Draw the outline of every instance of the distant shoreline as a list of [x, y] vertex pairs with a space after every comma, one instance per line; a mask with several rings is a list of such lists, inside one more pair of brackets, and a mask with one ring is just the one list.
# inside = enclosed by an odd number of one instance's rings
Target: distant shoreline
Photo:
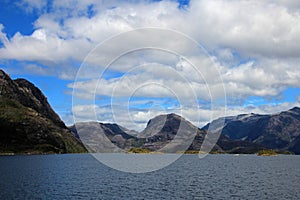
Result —
[[[293, 154], [290, 152], [285, 152], [279, 153], [281, 152], [269, 153], [244, 153], [234, 153], [218, 152], [214, 152], [204, 153], [206, 152], [193, 151], [181, 153], [182, 152], [173, 153], [153, 152], [154, 151], [150, 152], [107, 152], [99, 153], [102, 154], [147, 154], [151, 154], [155, 155], [160, 154], [160, 155], [167, 154], [177, 154], [194, 155], [199, 154], [203, 155], [207, 154], [212, 155], [230, 155], [237, 156], [250, 155], [265, 156], [269, 156], [288, 155], [293, 155], [297, 156], [297, 154]], [[0, 156], [22, 156], [41, 155], [70, 155], [81, 154], [79, 155], [88, 154], [95, 154], [93, 153], [60, 153], [62, 154], [54, 153], [38, 153], [34, 152], [30, 153], [31, 152], [25, 153], [20, 153], [4, 152], [0, 152]]]

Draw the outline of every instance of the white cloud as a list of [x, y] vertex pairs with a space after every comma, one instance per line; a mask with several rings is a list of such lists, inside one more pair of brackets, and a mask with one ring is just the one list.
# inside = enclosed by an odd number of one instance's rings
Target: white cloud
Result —
[[[281, 4], [272, 3], [272, 4], [265, 1], [222, 1], [191, 1], [190, 18], [189, 22], [194, 19], [198, 19], [197, 23], [192, 26], [189, 24], [191, 35], [210, 46], [219, 46], [219, 45], [231, 48], [245, 56], [290, 57], [298, 57], [300, 50], [299, 46], [296, 45], [299, 41], [300, 24], [299, 15], [295, 12], [286, 9], [286, 7]], [[200, 32], [199, 27], [204, 27]]]
[[[97, 1], [80, 2], [82, 1], [54, 1], [50, 13], [46, 13], [41, 15], [35, 24], [39, 32], [44, 31], [44, 35], [47, 39], [47, 48], [35, 41], [37, 32], [28, 37], [20, 35], [14, 39], [11, 40], [7, 48], [2, 50], [2, 58], [9, 58], [39, 60], [45, 59], [44, 54], [51, 55], [52, 59], [73, 58], [81, 60], [83, 56], [79, 56], [78, 51], [69, 51], [79, 45], [81, 54], [86, 55], [88, 51], [96, 44], [113, 35], [121, 32], [131, 30], [135, 28], [152, 26], [169, 28], [181, 31], [190, 35], [211, 49], [224, 46], [228, 49], [233, 49], [244, 56], [291, 57], [298, 57], [300, 50], [298, 43], [300, 42], [299, 31], [300, 33], [300, 16], [294, 11], [286, 8], [295, 4], [290, 1], [271, 2], [265, 1], [194, 1], [190, 2], [189, 10], [182, 10], [178, 9], [178, 3], [173, 1], [164, 1], [156, 2], [140, 1], [136, 3], [118, 1], [111, 3], [105, 1], [101, 3], [94, 3]], [[23, 2], [35, 8], [43, 7], [42, 1], [30, 1], [28, 0]], [[31, 49], [25, 56], [18, 55], [25, 53], [20, 48], [28, 49], [29, 44], [35, 49], [42, 50], [39, 55]], [[87, 16], [89, 5], [94, 5], [95, 15], [92, 17]], [[15, 43], [20, 43], [22, 37], [30, 42], [17, 45]], [[5, 51], [11, 52], [16, 52], [13, 56]], [[112, 4], [117, 7], [108, 9]], [[93, 42], [86, 45], [86, 40]], [[65, 16], [67, 12], [69, 16]]]
[[20, 8], [21, 8], [25, 10], [25, 11], [30, 13], [34, 11], [41, 12], [44, 10], [47, 4], [47, 1], [43, 0], [22, 0], [16, 3]]
[[184, 103], [197, 102], [196, 99], [202, 99], [208, 101], [212, 100], [209, 91], [211, 94], [215, 94], [215, 98], [220, 98], [223, 93], [219, 91], [217, 85], [207, 85], [208, 83], [203, 80], [201, 74], [190, 65], [185, 64], [183, 68], [176, 66], [168, 66], [155, 63], [149, 64], [137, 66], [121, 76], [108, 79], [102, 77], [101, 79], [94, 79], [87, 81], [79, 81], [74, 84], [69, 84], [68, 86], [73, 89], [75, 97], [93, 99], [98, 96], [105, 96], [113, 98], [129, 97], [133, 96], [138, 97], [169, 97], [177, 99]]
[[[177, 7], [177, 3], [168, 1], [156, 2], [149, 3], [149, 2], [130, 3], [118, 2], [116, 8], [103, 10], [108, 7], [104, 4], [96, 4], [94, 10], [102, 10], [93, 17], [89, 19], [86, 15], [78, 16], [81, 12], [86, 14], [89, 5], [95, 2], [67, 1], [55, 1], [53, 4], [53, 10], [51, 14], [45, 14], [40, 17], [36, 24], [38, 27], [54, 31], [59, 32], [58, 28], [68, 31], [69, 36], [77, 38], [88, 38], [96, 42], [100, 42], [111, 35], [135, 28], [149, 26], [166, 27], [185, 32], [193, 36], [206, 44], [225, 45], [242, 50], [249, 54], [248, 50], [255, 54], [262, 53], [273, 54], [277, 52], [283, 55], [292, 53], [297, 56], [300, 48], [294, 42], [299, 40], [299, 16], [295, 13], [286, 9], [282, 3], [270, 3], [258, 1], [191, 1], [189, 11], [180, 11]], [[72, 18], [63, 18], [64, 24], [59, 26], [56, 20], [65, 16], [61, 14], [64, 9], [75, 12], [77, 14], [71, 14]], [[32, 2], [40, 2], [38, 1], [29, 1]]]
[[45, 68], [44, 68], [35, 64], [29, 64], [24, 66], [24, 70], [28, 73], [32, 74], [43, 75], [41, 76], [49, 75], [48, 69], [47, 71]]
[[[120, 33], [143, 27], [154, 27], [171, 29], [182, 32], [192, 37], [199, 43], [204, 45], [219, 69], [224, 81], [228, 99], [246, 99], [250, 96], [258, 96], [266, 98], [279, 96], [286, 87], [300, 87], [300, 57], [300, 4], [292, 0], [266, 1], [228, 0], [191, 0], [188, 8], [178, 9], [178, 2], [172, 1], [98, 1], [94, 0], [82, 1], [55, 0], [46, 13], [44, 1], [23, 0], [21, 4], [29, 13], [36, 9], [41, 13], [38, 19], [34, 22], [35, 31], [30, 35], [24, 35], [17, 33], [11, 38], [7, 38], [2, 24], [0, 28], [0, 59], [36, 62], [36, 65], [28, 65], [23, 69], [30, 70], [36, 70], [39, 74], [55, 73], [62, 78], [72, 79], [78, 66], [86, 57], [85, 66], [91, 65], [88, 69], [80, 71], [82, 80], [76, 84], [78, 96], [89, 99], [94, 95], [95, 84], [99, 82], [99, 87], [95, 94], [100, 95], [121, 97], [128, 96], [137, 90], [136, 96], [159, 97], [174, 97], [175, 94], [189, 100], [195, 92], [198, 98], [208, 100], [209, 95], [205, 80], [213, 90], [211, 94], [222, 98], [222, 86], [214, 67], [208, 67], [211, 63], [210, 59], [205, 59], [186, 41], [181, 39], [175, 34], [162, 33], [157, 35], [149, 33], [128, 35], [125, 39], [116, 37], [113, 43], [104, 43], [106, 39]], [[119, 58], [110, 68], [115, 73], [125, 73], [124, 78], [114, 77], [103, 77], [97, 81], [104, 66], [125, 51], [142, 45], [162, 46], [166, 49], [173, 49], [188, 57], [191, 62], [199, 67], [201, 73], [195, 72], [186, 61], [175, 55], [161, 51], [142, 51], [132, 52]], [[158, 68], [153, 66], [129, 73], [133, 66], [138, 66], [149, 63], [155, 63], [165, 67]], [[96, 47], [101, 42], [103, 46], [100, 50], [96, 50], [86, 58], [91, 50]], [[145, 112], [137, 113], [136, 117], [148, 116]], [[170, 69], [174, 70], [187, 81], [172, 73]], [[186, 116], [193, 116], [192, 111], [184, 111]], [[258, 108], [257, 112], [264, 112], [268, 108]], [[148, 87], [136, 88], [148, 83]], [[69, 87], [74, 88], [71, 83]]]

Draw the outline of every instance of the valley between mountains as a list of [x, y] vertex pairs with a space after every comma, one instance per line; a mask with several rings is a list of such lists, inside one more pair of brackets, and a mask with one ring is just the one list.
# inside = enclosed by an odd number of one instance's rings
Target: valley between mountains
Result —
[[[300, 108], [296, 107], [286, 111], [270, 115], [249, 114], [245, 114], [217, 119], [208, 124], [202, 128], [197, 127], [187, 120], [180, 116], [174, 113], [157, 116], [150, 120], [144, 130], [140, 132], [129, 130], [117, 124], [102, 123], [96, 122], [81, 122], [69, 127], [67, 127], [53, 110], [49, 104], [46, 98], [40, 90], [27, 80], [21, 79], [12, 80], [3, 70], [0, 70], [0, 150], [1, 154], [34, 154], [67, 153], [108, 152], [147, 152], [156, 151], [164, 153], [178, 153], [178, 150], [187, 150], [187, 152], [199, 152], [203, 143], [208, 138], [208, 145], [211, 146], [211, 153], [231, 153], [238, 154], [242, 153], [251, 154], [257, 153], [262, 150], [269, 149], [282, 153], [300, 154]], [[218, 139], [213, 144], [213, 140], [209, 140], [210, 132], [217, 132], [217, 130], [222, 130]], [[222, 128], [217, 125], [222, 123]]]

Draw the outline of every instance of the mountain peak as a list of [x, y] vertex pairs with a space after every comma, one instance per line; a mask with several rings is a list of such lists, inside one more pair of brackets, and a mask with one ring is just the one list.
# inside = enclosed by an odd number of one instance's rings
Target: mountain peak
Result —
[[171, 113], [167, 114], [167, 116], [174, 117], [178, 117], [183, 118], [181, 116], [175, 113]]
[[170, 113], [168, 114], [162, 114], [155, 117], [149, 120], [147, 124], [147, 127], [152, 125], [155, 124], [155, 125], [160, 124], [160, 126], [162, 126], [168, 121], [178, 121], [180, 124], [180, 121], [185, 120], [184, 118], [179, 115], [178, 115], [174, 113]]
[[52, 121], [59, 126], [63, 128], [67, 128], [66, 127], [59, 117], [53, 110], [41, 90], [32, 83], [25, 79], [21, 78], [14, 80], [11, 79], [9, 75], [7, 75], [4, 71], [0, 69], [0, 96], [17, 101], [21, 104], [26, 107], [29, 107], [48, 118]]
[[4, 86], [5, 88], [5, 85], [11, 84], [12, 81], [13, 83], [13, 81], [10, 76], [10, 75], [6, 73], [6, 72], [1, 69], [0, 70], [0, 84], [2, 88], [1, 89], [2, 91]]
[[300, 113], [300, 108], [299, 107], [295, 107], [289, 110], [290, 111], [296, 112]]
[[8, 76], [1, 68], [0, 70], [0, 78], [2, 78], [6, 76]]

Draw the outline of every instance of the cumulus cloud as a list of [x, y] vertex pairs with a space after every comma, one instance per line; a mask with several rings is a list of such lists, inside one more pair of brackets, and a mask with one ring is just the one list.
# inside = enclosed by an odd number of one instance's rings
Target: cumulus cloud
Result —
[[152, 97], [172, 97], [177, 96], [184, 99], [188, 99], [193, 98], [193, 95], [197, 94], [201, 99], [209, 100], [207, 84], [202, 78], [200, 73], [196, 70], [189, 66], [190, 69], [187, 69], [189, 65], [185, 65], [185, 71], [176, 69], [175, 67], [167, 66], [156, 63], [149, 64], [139, 66], [132, 69], [121, 76], [108, 79], [103, 77], [99, 79], [93, 79], [89, 81], [79, 81], [73, 84], [67, 85], [71, 88], [76, 90], [74, 95], [83, 93], [90, 94], [89, 98], [93, 98], [98, 95], [106, 96], [123, 97], [133, 95], [141, 97], [145, 96]]
[[16, 2], [17, 6], [21, 7], [20, 8], [25, 10], [25, 11], [30, 13], [34, 11], [39, 12], [43, 12], [43, 11], [47, 5], [47, 1], [41, 0], [22, 0], [18, 2]]
[[[197, 25], [191, 26], [194, 30], [191, 30], [192, 35], [202, 41], [209, 46], [213, 45], [215, 46], [219, 45], [231, 48], [239, 52], [245, 56], [290, 57], [298, 57], [300, 48], [293, 42], [299, 41], [300, 22], [299, 15], [295, 12], [287, 9], [284, 4], [269, 3], [265, 1], [191, 1], [190, 17], [199, 19]], [[197, 31], [200, 27], [206, 27], [201, 31]]]
[[[3, 25], [0, 25], [0, 59], [36, 62], [36, 65], [28, 65], [22, 70], [36, 70], [41, 74], [54, 73], [61, 78], [70, 79], [75, 78], [75, 72], [82, 62], [88, 69], [79, 69], [80, 77], [76, 83], [67, 86], [76, 90], [75, 95], [84, 99], [99, 98], [105, 96], [127, 97], [136, 91], [135, 95], [141, 97], [170, 97], [174, 98], [174, 94], [189, 99], [196, 93], [197, 98], [209, 101], [211, 95], [223, 99], [223, 85], [226, 90], [228, 101], [245, 100], [250, 96], [258, 96], [264, 98], [279, 96], [287, 87], [299, 87], [300, 73], [300, 45], [300, 4], [292, 0], [242, 1], [213, 0], [209, 1], [201, 0], [191, 0], [188, 6], [184, 8], [179, 7], [177, 1], [98, 1], [94, 0], [82, 1], [56, 0], [46, 5], [45, 1], [22, 0], [19, 4], [29, 12], [36, 10], [41, 14], [34, 23], [35, 29], [31, 35], [23, 35], [17, 32], [13, 37], [8, 38], [5, 33]], [[182, 40], [177, 34], [152, 34], [155, 32], [128, 34], [125, 39], [115, 35], [143, 27], [152, 27], [168, 29], [181, 32], [192, 38], [204, 47], [209, 59], [198, 52], [201, 48], [196, 51], [187, 40]], [[167, 51], [149, 50], [144, 49], [118, 57], [125, 52], [141, 46], [158, 47], [165, 50], [176, 50], [180, 55], [173, 54]], [[110, 61], [114, 61], [109, 67], [110, 72], [101, 77], [101, 73]], [[193, 117], [193, 112], [186, 109], [182, 112]], [[190, 64], [197, 66], [201, 73], [195, 72]], [[136, 112], [136, 116], [150, 116], [142, 112]], [[257, 112], [265, 112], [269, 109], [260, 107]], [[137, 70], [131, 70], [138, 66], [146, 66]], [[220, 72], [223, 82], [218, 77]], [[240, 112], [248, 110], [235, 109]], [[45, 5], [50, 7], [45, 11]], [[182, 55], [189, 60], [182, 59]], [[213, 63], [215, 67], [208, 67]], [[103, 47], [98, 49], [100, 43]], [[148, 86], [140, 88], [143, 84]]]
[[[176, 1], [162, 1], [158, 2], [140, 1], [134, 3], [130, 2], [119, 2], [109, 3], [105, 1], [101, 3], [75, 1], [54, 1], [50, 13], [42, 14], [36, 22], [35, 26], [40, 29], [44, 29], [48, 34], [52, 33], [61, 37], [54, 38], [61, 42], [65, 40], [69, 42], [75, 42], [83, 38], [93, 42], [92, 46], [115, 34], [141, 27], [150, 26], [169, 28], [187, 33], [202, 43], [211, 48], [219, 46], [225, 46], [241, 53], [246, 56], [266, 56], [297, 57], [299, 54], [299, 38], [300, 24], [299, 15], [295, 11], [287, 9], [292, 3], [288, 1], [273, 2], [263, 1], [191, 1], [188, 10], [179, 9]], [[59, 42], [54, 45], [59, 49], [66, 49], [67, 52], [69, 47], [59, 46]], [[29, 1], [31, 6], [39, 6], [32, 3], [37, 1]], [[94, 14], [89, 16], [91, 5]], [[61, 13], [67, 13], [71, 16], [67, 16]], [[48, 45], [54, 42], [49, 40]], [[29, 36], [35, 38], [34, 35]], [[13, 39], [10, 43], [14, 43]], [[114, 5], [114, 7], [108, 7]]]
[[[61, 61], [68, 58], [77, 59], [81, 61], [94, 46], [115, 34], [141, 27], [151, 26], [174, 29], [185, 33], [191, 36], [211, 50], [215, 48], [226, 46], [226, 55], [231, 56], [230, 49], [247, 57], [256, 57], [260, 56], [273, 57], [298, 57], [300, 51], [299, 47], [300, 17], [296, 12], [287, 8], [295, 4], [291, 1], [191, 1], [188, 9], [179, 9], [176, 1], [162, 1], [158, 2], [140, 1], [135, 2], [107, 1], [98, 2], [94, 1], [83, 2], [79, 1], [54, 1], [49, 12], [41, 15], [35, 23], [36, 30], [29, 37], [18, 33], [11, 39], [1, 38], [8, 41], [3, 49], [1, 47], [1, 58], [5, 59], [34, 60], [32, 61], [51, 60]], [[39, 8], [45, 6], [39, 1], [24, 0], [23, 3], [31, 7]], [[89, 16], [91, 9], [95, 14]], [[137, 38], [132, 38], [132, 43]], [[221, 56], [225, 56], [224, 51]]]

